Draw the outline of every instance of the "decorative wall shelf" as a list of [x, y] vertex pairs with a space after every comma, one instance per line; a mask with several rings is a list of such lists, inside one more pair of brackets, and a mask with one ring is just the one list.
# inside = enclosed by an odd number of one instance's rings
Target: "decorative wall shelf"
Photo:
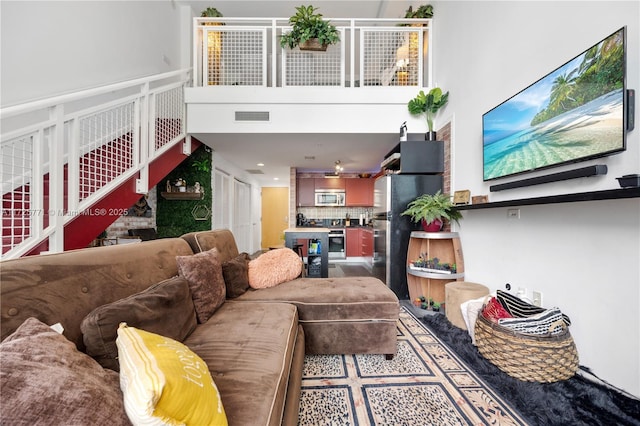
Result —
[[640, 187], [633, 187], [629, 188], [625, 188], [578, 193], [557, 195], [512, 200], [456, 206], [456, 210], [469, 210], [531, 205], [554, 204], [586, 201], [607, 200], [630, 198], [636, 198], [640, 197]]
[[161, 192], [161, 196], [167, 200], [202, 200], [204, 196], [204, 193], [192, 192]]

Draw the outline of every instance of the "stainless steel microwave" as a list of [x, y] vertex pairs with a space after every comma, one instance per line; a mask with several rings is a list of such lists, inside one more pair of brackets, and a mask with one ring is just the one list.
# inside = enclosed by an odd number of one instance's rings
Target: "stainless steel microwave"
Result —
[[315, 206], [345, 206], [345, 192], [340, 190], [335, 191], [331, 190], [322, 190], [315, 192]]

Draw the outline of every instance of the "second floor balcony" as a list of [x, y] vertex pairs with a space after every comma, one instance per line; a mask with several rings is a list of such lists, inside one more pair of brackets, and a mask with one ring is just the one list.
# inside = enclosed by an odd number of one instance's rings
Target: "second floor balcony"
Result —
[[340, 41], [321, 52], [280, 47], [280, 36], [291, 29], [287, 18], [193, 18], [193, 86], [184, 90], [189, 119], [187, 131], [202, 137], [206, 134], [233, 133], [395, 133], [402, 122], [412, 120], [405, 106], [419, 91], [432, 87], [432, 48], [433, 32], [431, 19], [329, 19], [340, 33]]
[[322, 52], [283, 48], [280, 45], [280, 36], [290, 30], [288, 18], [194, 18], [193, 33], [193, 51], [194, 87], [229, 86], [289, 87], [313, 86], [351, 88], [430, 87], [432, 65], [430, 43], [432, 19], [330, 19], [340, 32], [340, 41]]

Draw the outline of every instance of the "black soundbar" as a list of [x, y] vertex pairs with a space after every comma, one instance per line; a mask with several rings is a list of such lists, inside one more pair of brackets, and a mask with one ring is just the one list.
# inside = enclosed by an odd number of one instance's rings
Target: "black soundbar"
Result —
[[606, 175], [608, 170], [606, 165], [600, 164], [567, 171], [511, 182], [490, 186], [490, 191], [492, 192], [541, 184], [566, 180], [597, 175]]
[[635, 89], [627, 89], [627, 115], [626, 130], [630, 132], [634, 129], [635, 103]]

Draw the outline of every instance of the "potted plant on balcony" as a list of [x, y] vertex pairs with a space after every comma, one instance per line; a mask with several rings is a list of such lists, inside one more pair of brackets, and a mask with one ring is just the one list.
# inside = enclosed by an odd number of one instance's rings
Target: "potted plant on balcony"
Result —
[[436, 140], [436, 133], [433, 129], [433, 120], [438, 111], [445, 106], [448, 100], [449, 92], [443, 93], [439, 87], [433, 88], [426, 94], [421, 90], [417, 96], [408, 102], [408, 109], [411, 115], [420, 115], [425, 114], [428, 127], [428, 131], [425, 135], [425, 140]]
[[203, 17], [221, 17], [223, 16], [221, 12], [219, 12], [216, 8], [212, 7], [209, 7], [202, 11], [200, 16]]
[[411, 201], [402, 215], [410, 216], [414, 223], [421, 223], [422, 227], [425, 232], [437, 232], [441, 230], [445, 220], [458, 222], [462, 218], [462, 214], [457, 210], [452, 202], [451, 197], [447, 194], [443, 194], [440, 190], [435, 194], [424, 194]]
[[307, 6], [303, 6], [296, 7], [297, 13], [290, 17], [289, 22], [292, 26], [292, 30], [282, 35], [280, 39], [280, 44], [283, 48], [287, 47], [292, 49], [299, 45], [300, 50], [305, 50], [326, 51], [328, 45], [336, 43], [340, 40], [339, 34], [337, 28], [322, 18], [322, 14], [316, 13], [317, 8], [311, 5]]
[[407, 10], [404, 18], [408, 18], [427, 19], [433, 17], [433, 5], [422, 5], [414, 11], [411, 5]]

